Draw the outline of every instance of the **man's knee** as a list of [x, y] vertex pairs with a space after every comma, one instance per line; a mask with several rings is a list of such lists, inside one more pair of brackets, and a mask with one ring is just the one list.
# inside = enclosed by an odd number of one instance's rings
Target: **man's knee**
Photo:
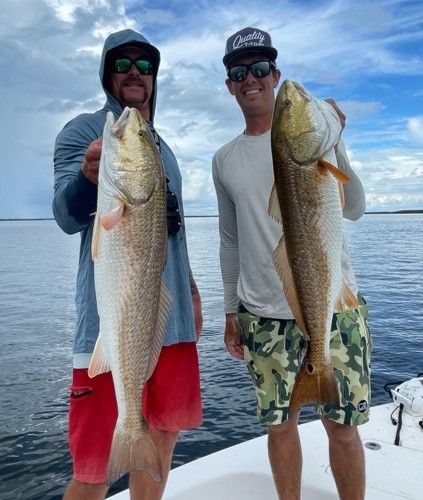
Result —
[[324, 418], [322, 418], [322, 422], [326, 430], [329, 440], [347, 444], [359, 439], [359, 435], [357, 427], [338, 423], [332, 421]]

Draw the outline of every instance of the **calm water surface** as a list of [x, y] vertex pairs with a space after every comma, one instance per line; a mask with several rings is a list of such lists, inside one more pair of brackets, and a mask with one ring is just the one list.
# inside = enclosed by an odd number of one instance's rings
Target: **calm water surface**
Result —
[[[79, 244], [79, 236], [65, 236], [53, 221], [0, 221], [0, 367], [1, 373], [0, 396], [0, 499], [5, 500], [59, 499], [72, 471], [66, 442], [68, 389], [70, 382], [72, 339], [75, 313], [74, 293]], [[386, 382], [401, 381], [423, 372], [423, 237], [423, 215], [366, 215], [357, 222], [346, 222], [346, 232], [360, 288], [369, 303], [370, 314], [369, 322], [373, 337], [373, 403], [385, 402], [388, 397], [382, 387]], [[218, 218], [187, 218], [187, 226], [191, 265], [201, 292], [204, 312], [204, 330], [199, 344], [204, 412], [204, 424], [199, 429], [183, 432], [176, 448], [173, 466], [177, 466], [209, 453], [264, 433], [256, 420], [254, 394], [244, 365], [230, 357], [223, 344], [224, 316], [218, 254]], [[301, 420], [314, 418], [310, 408], [305, 408]], [[127, 487], [124, 479], [111, 492]]]

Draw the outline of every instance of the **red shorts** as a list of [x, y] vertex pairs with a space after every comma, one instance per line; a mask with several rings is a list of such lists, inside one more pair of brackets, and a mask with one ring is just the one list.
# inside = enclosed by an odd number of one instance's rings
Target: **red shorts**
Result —
[[[71, 389], [69, 415], [69, 440], [70, 452], [73, 459], [74, 479], [91, 484], [106, 482], [106, 472], [112, 439], [117, 417], [117, 406], [111, 372], [89, 378], [86, 369], [74, 369]], [[155, 370], [145, 386], [142, 398], [143, 413], [150, 427], [165, 431], [173, 432], [200, 426], [202, 422], [202, 414], [198, 357], [196, 344], [192, 342], [163, 347]]]

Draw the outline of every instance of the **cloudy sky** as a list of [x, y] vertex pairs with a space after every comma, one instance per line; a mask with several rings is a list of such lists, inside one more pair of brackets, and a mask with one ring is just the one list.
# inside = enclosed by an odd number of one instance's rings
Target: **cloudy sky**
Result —
[[224, 85], [225, 75], [222, 59], [226, 37], [241, 28], [251, 26], [269, 31], [279, 52], [278, 63], [284, 78], [298, 80], [319, 98], [333, 97], [348, 117], [344, 137], [352, 165], [360, 175], [366, 190], [368, 211], [423, 208], [423, 11], [420, 0], [280, 0], [271, 2], [242, 0], [154, 0], [3, 0], [0, 12], [0, 61], [1, 143], [0, 217], [50, 217], [53, 188], [52, 156], [55, 137], [67, 121], [82, 112], [95, 111], [105, 103], [98, 76], [99, 59], [104, 39], [111, 32], [128, 27], [139, 31], [161, 50], [162, 58], [155, 125], [177, 155], [183, 176], [186, 211], [188, 215], [217, 213], [211, 170], [212, 155], [221, 146], [243, 130], [243, 116]]

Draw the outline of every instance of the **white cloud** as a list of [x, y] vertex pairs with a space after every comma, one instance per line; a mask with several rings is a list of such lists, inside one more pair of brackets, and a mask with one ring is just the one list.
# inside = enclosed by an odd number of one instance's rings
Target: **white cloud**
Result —
[[413, 117], [408, 119], [408, 129], [410, 133], [412, 138], [418, 142], [423, 144], [423, 116], [419, 116], [417, 117]]
[[50, 200], [52, 193], [52, 154], [55, 137], [66, 122], [80, 112], [91, 112], [101, 107], [104, 99], [98, 76], [99, 59], [104, 39], [108, 33], [128, 27], [139, 30], [159, 47], [162, 55], [157, 106], [156, 125], [174, 151], [180, 163], [188, 209], [194, 213], [203, 209], [216, 211], [215, 196], [210, 174], [212, 153], [244, 129], [243, 117], [233, 97], [229, 95], [224, 82], [226, 76], [222, 62], [226, 37], [243, 26], [256, 26], [268, 30], [279, 52], [278, 63], [285, 78], [299, 79], [319, 98], [334, 97], [347, 116], [344, 138], [354, 167], [363, 180], [371, 206], [406, 207], [420, 203], [423, 190], [422, 162], [423, 116], [415, 112], [421, 105], [421, 78], [423, 71], [421, 53], [423, 12], [419, 1], [381, 0], [377, 3], [358, 0], [331, 0], [305, 3], [298, 0], [284, 0], [264, 6], [257, 2], [235, 0], [229, 4], [221, 0], [211, 2], [157, 0], [150, 9], [151, 2], [137, 0], [4, 0], [0, 14], [0, 97], [2, 104], [1, 132], [2, 158], [0, 193], [0, 217], [51, 215]]

